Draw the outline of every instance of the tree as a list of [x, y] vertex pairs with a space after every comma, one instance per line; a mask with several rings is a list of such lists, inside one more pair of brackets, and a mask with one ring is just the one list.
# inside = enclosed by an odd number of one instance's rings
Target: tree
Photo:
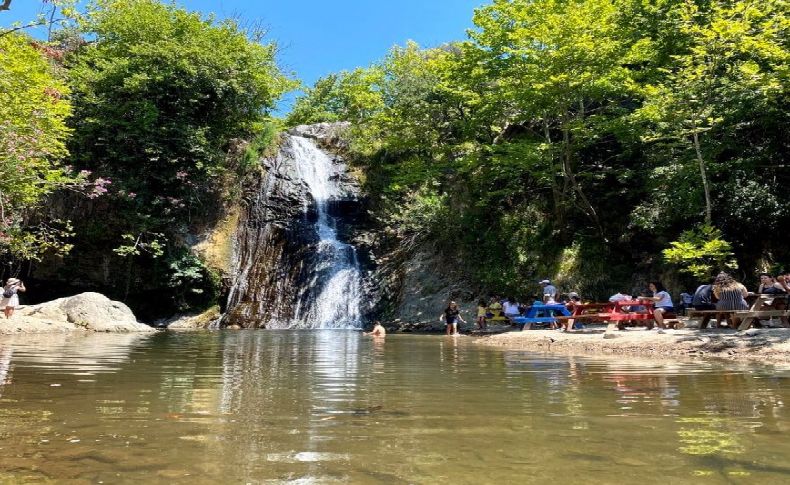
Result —
[[[70, 132], [65, 120], [72, 113], [68, 98], [69, 90], [63, 81], [56, 76], [54, 66], [27, 37], [16, 34], [0, 36], [0, 174], [0, 254], [17, 259], [37, 259], [48, 250], [66, 251], [71, 247], [62, 239], [69, 234], [69, 223], [43, 218], [37, 211], [48, 195], [58, 190], [69, 189], [82, 192], [87, 189], [87, 173], [77, 173], [61, 163], [68, 153], [65, 144]], [[94, 186], [92, 194], [97, 195], [104, 190], [105, 180], [100, 180], [99, 186]]]
[[681, 271], [692, 275], [698, 280], [706, 280], [713, 276], [715, 272], [725, 268], [732, 269], [737, 269], [738, 265], [735, 261], [731, 245], [723, 239], [722, 231], [711, 226], [704, 225], [697, 228], [683, 232], [678, 241], [671, 242], [669, 248], [663, 250], [663, 257], [668, 262], [679, 266]]
[[506, 104], [508, 124], [526, 126], [543, 136], [542, 143], [534, 148], [542, 153], [552, 192], [556, 222], [561, 223], [569, 204], [576, 206], [603, 232], [598, 211], [584, 189], [584, 179], [594, 177], [595, 167], [585, 167], [580, 155], [584, 150], [613, 130], [618, 119], [624, 113], [623, 102], [638, 95], [631, 65], [649, 59], [649, 41], [623, 34], [618, 3], [602, 0], [575, 1], [557, 0], [514, 0], [495, 2], [476, 11], [474, 19], [477, 29], [470, 34], [484, 61], [490, 77], [498, 80], [490, 95]]
[[[48, 12], [40, 12], [35, 19], [25, 22], [16, 22], [11, 27], [4, 30], [0, 30], [0, 37], [22, 30], [47, 25], [47, 41], [51, 41], [54, 26], [65, 26], [79, 17], [76, 8], [77, 0], [42, 0], [42, 3], [50, 6]], [[0, 12], [10, 10], [11, 0], [4, 0], [0, 6]]]
[[757, 117], [761, 110], [769, 109], [774, 100], [786, 93], [782, 79], [787, 75], [788, 51], [786, 43], [787, 25], [782, 14], [787, 5], [783, 0], [773, 0], [760, 3], [714, 1], [707, 12], [692, 2], [685, 3], [680, 11], [679, 33], [688, 39], [688, 49], [673, 56], [668, 75], [658, 83], [647, 87], [647, 102], [637, 113], [637, 117], [653, 122], [652, 130], [645, 132], [645, 142], [663, 145], [665, 152], [683, 165], [686, 153], [691, 152], [698, 169], [704, 196], [704, 221], [707, 226], [713, 224], [713, 200], [710, 164], [727, 145], [723, 140], [744, 120]]
[[250, 41], [243, 30], [233, 21], [215, 22], [198, 14], [152, 0], [99, 0], [83, 20], [82, 30], [94, 39], [79, 48], [67, 58], [75, 115], [73, 119], [74, 135], [70, 143], [72, 164], [99, 172], [114, 179], [114, 209], [122, 214], [115, 222], [117, 227], [105, 228], [102, 237], [120, 244], [123, 234], [129, 234], [137, 241], [140, 235], [175, 234], [182, 230], [192, 214], [217, 205], [228, 180], [236, 177], [226, 153], [232, 139], [250, 138], [263, 127], [275, 102], [293, 84], [276, 68], [274, 44], [264, 45]]

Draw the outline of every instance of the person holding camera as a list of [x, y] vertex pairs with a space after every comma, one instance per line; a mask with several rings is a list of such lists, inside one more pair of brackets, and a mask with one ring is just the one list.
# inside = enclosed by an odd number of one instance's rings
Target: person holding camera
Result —
[[6, 319], [10, 319], [13, 314], [15, 309], [19, 304], [19, 300], [18, 293], [27, 291], [23, 282], [16, 278], [9, 278], [6, 284], [3, 288], [2, 294], [0, 300], [0, 307], [3, 308]]

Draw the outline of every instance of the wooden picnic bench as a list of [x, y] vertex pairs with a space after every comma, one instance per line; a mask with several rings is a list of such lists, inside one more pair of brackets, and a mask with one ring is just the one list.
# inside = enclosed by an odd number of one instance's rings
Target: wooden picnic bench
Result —
[[700, 320], [699, 329], [706, 329], [712, 318], [716, 317], [716, 321], [715, 328], [719, 328], [721, 319], [728, 319], [737, 312], [734, 310], [688, 310], [687, 315], [690, 320]]
[[784, 303], [782, 306], [786, 307], [788, 295], [773, 295], [763, 294], [758, 296], [751, 308], [747, 311], [740, 311], [734, 312], [734, 316], [742, 321], [737, 330], [742, 331], [749, 329], [752, 325], [759, 324], [760, 318], [770, 318], [779, 317], [783, 328], [790, 328], [790, 312], [786, 309], [779, 309], [771, 308], [778, 302]]
[[[649, 330], [655, 325], [654, 313], [654, 302], [649, 300], [624, 300], [615, 302], [595, 303], [574, 305], [572, 316], [556, 317], [556, 321], [567, 321], [567, 330], [579, 320], [594, 323], [609, 323], [607, 331], [616, 329], [623, 330], [629, 324], [636, 324], [644, 321]], [[672, 328], [680, 325], [674, 314], [666, 314], [665, 319], [666, 325]], [[635, 307], [645, 309], [638, 311], [633, 311]]]

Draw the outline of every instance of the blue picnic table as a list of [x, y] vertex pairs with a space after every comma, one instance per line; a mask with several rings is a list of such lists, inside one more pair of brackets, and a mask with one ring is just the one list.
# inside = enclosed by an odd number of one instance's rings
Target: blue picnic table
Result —
[[523, 328], [524, 326], [539, 323], [552, 324], [556, 323], [556, 315], [571, 316], [570, 311], [562, 304], [545, 304], [536, 302], [529, 308], [524, 316], [513, 318], [514, 322]]

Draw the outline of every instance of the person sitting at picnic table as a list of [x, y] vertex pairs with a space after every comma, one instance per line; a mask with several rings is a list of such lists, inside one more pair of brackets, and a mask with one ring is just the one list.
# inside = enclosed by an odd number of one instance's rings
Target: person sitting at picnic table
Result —
[[672, 301], [671, 296], [661, 282], [656, 281], [649, 284], [649, 289], [654, 295], [650, 297], [640, 297], [640, 299], [654, 301], [655, 305], [653, 311], [654, 319], [659, 329], [665, 329], [664, 315], [668, 313], [674, 313], [674, 305]]
[[583, 303], [578, 293], [576, 292], [570, 292], [567, 294], [567, 298], [564, 302], [566, 306], [568, 309], [572, 309], [575, 305]]
[[[567, 299], [564, 303], [567, 308], [572, 314], [576, 305], [580, 305], [583, 303], [578, 293], [576, 292], [568, 292]], [[575, 324], [573, 319], [569, 318], [565, 323], [564, 327], [559, 328], [567, 332], [571, 332]]]
[[777, 276], [775, 280], [779, 283], [786, 292], [790, 293], [790, 271], [781, 271]]
[[489, 303], [488, 310], [492, 317], [499, 316], [502, 312], [502, 306], [497, 295], [494, 295]]
[[508, 298], [505, 302], [503, 306], [505, 317], [509, 319], [511, 323], [514, 322], [514, 319], [520, 316], [520, 310], [518, 302], [512, 298]]
[[551, 284], [551, 280], [545, 279], [539, 282], [539, 283], [542, 288], [541, 295], [551, 295], [552, 299], [556, 298], [557, 294], [557, 288]]
[[[713, 289], [715, 278], [711, 278], [707, 284], [699, 285], [693, 293], [690, 308], [696, 311], [703, 311], [710, 312], [716, 309], [714, 302]], [[713, 318], [714, 314], [710, 313], [705, 315], [700, 323], [700, 328], [706, 328], [711, 319]]]
[[[760, 283], [757, 293], [763, 295], [786, 295], [787, 293], [782, 284], [774, 279], [773, 276], [768, 273], [760, 273]], [[764, 306], [766, 309], [779, 310], [786, 310], [788, 301], [784, 298], [778, 298], [766, 301]]]
[[[738, 282], [731, 276], [722, 271], [716, 278], [713, 285], [713, 294], [716, 299], [716, 310], [723, 311], [741, 311], [748, 310], [749, 306], [745, 299], [750, 294], [745, 286]], [[739, 321], [737, 318], [728, 318], [728, 323], [731, 327], [738, 325]]]
[[786, 272], [777, 276], [776, 280], [782, 287], [785, 291], [785, 292], [790, 293], [790, 272]]
[[712, 278], [709, 283], [698, 286], [692, 297], [691, 307], [695, 310], [700, 311], [708, 311], [715, 310], [716, 307], [713, 301], [713, 287], [715, 282], [715, 278]]
[[554, 299], [554, 295], [548, 294], [544, 294], [542, 300], [542, 304], [547, 305], [552, 305], [557, 304], [556, 300]]
[[760, 294], [783, 294], [787, 293], [787, 292], [781, 283], [777, 282], [770, 273], [760, 273], [760, 284], [757, 293]]

